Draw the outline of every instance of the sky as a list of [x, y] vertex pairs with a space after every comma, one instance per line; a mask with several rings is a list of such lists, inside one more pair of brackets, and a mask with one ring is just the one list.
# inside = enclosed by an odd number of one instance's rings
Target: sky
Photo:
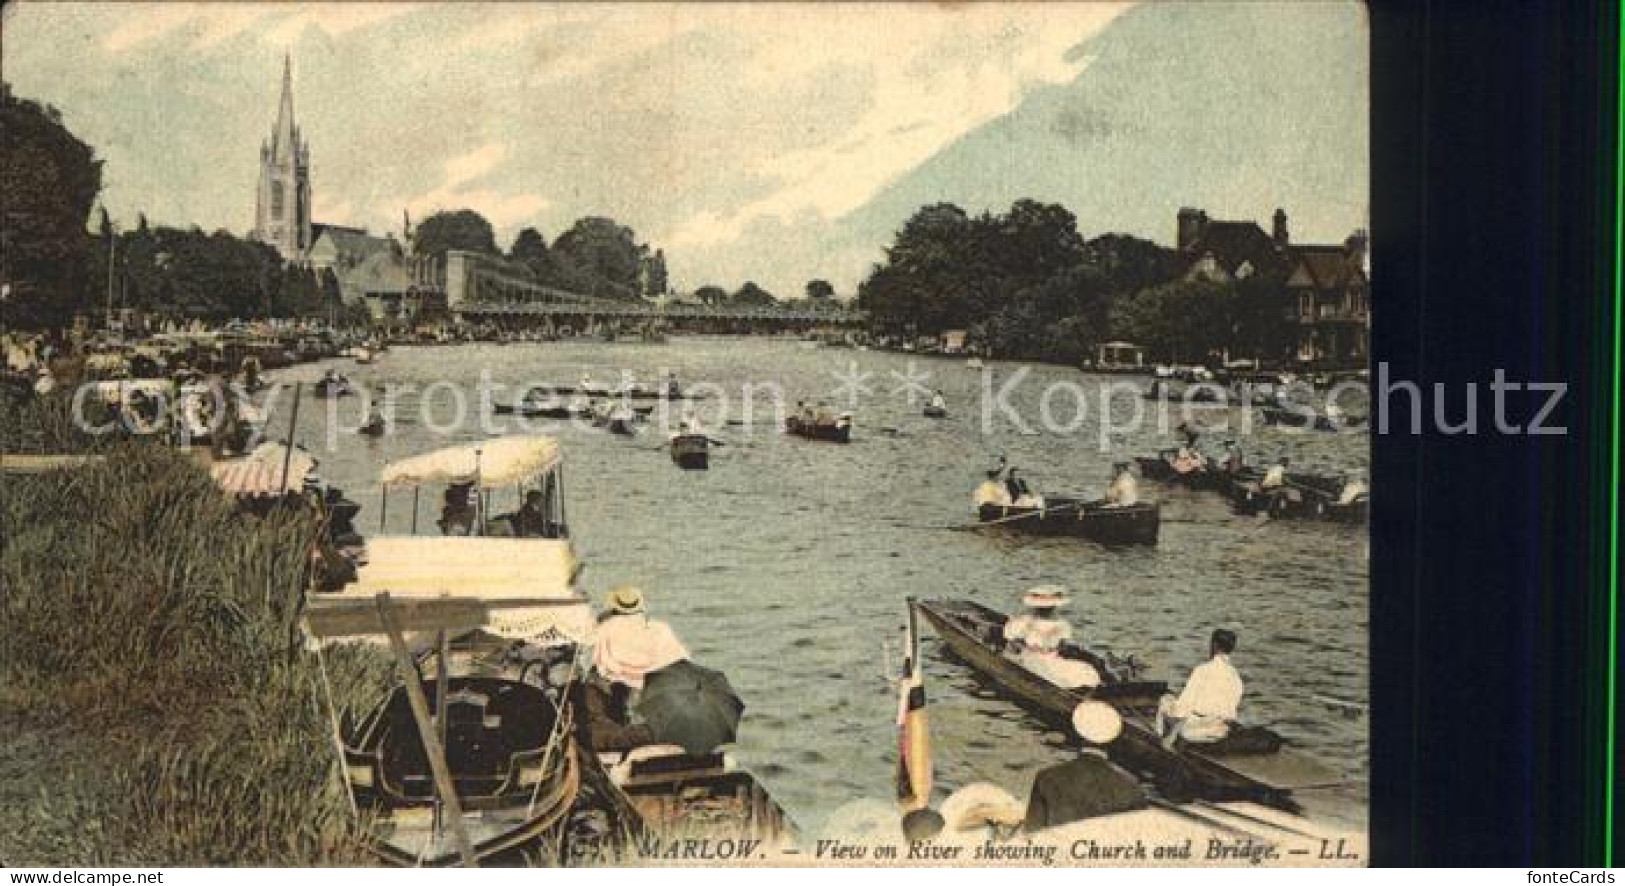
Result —
[[[311, 150], [314, 220], [399, 232], [403, 211], [418, 219], [438, 209], [475, 208], [491, 221], [504, 248], [521, 227], [537, 226], [550, 240], [578, 217], [607, 214], [666, 252], [676, 287], [757, 282], [782, 296], [798, 295], [807, 279], [824, 276], [849, 295], [911, 207], [888, 204], [887, 195], [997, 200], [1010, 194], [1087, 202], [1094, 189], [1007, 161], [1022, 152], [1022, 140], [1052, 139], [1053, 124], [1015, 125], [1069, 88], [1081, 89], [1098, 47], [1138, 13], [1141, 28], [1201, 31], [1201, 3], [1137, 11], [1118, 4], [455, 4], [21, 3], [4, 8], [0, 70], [19, 95], [57, 105], [67, 126], [105, 158], [103, 202], [122, 224], [144, 211], [152, 222], [245, 232], [252, 226], [259, 147], [274, 123], [284, 54], [293, 60], [296, 117]], [[1170, 173], [1145, 189], [1144, 213], [1095, 211], [1091, 225], [1169, 240], [1174, 195], [1212, 193], [1211, 215], [1265, 218], [1274, 203], [1322, 206], [1317, 234], [1338, 238], [1365, 219], [1363, 67], [1335, 85], [1334, 106], [1354, 108], [1356, 134], [1282, 130], [1281, 140], [1303, 139], [1352, 177], [1331, 196], [1318, 180], [1302, 194], [1197, 187]], [[1134, 81], [1144, 64], [1147, 95], [1169, 91], [1164, 60], [1137, 50], [1111, 82]], [[1343, 14], [1334, 36], [1364, 65], [1363, 19]], [[966, 147], [994, 130], [1017, 143], [971, 154]], [[976, 191], [983, 172], [1001, 184], [997, 193]], [[1328, 17], [1316, 13], [1306, 25], [1324, 31]], [[1132, 140], [1112, 150], [1133, 157]], [[951, 181], [926, 171], [952, 168]]]

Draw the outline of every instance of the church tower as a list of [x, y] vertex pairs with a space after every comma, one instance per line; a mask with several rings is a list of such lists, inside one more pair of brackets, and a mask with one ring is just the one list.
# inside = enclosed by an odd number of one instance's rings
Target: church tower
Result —
[[309, 151], [294, 120], [291, 75], [291, 61], [286, 55], [280, 102], [275, 126], [269, 140], [262, 144], [254, 238], [275, 247], [285, 261], [301, 261], [311, 245]]

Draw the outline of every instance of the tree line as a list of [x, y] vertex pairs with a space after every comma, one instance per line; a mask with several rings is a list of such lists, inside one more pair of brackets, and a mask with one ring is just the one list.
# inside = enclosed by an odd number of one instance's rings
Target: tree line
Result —
[[101, 163], [92, 148], [65, 127], [56, 108], [15, 96], [8, 84], [0, 83], [0, 191], [6, 195], [0, 227], [0, 279], [6, 286], [4, 305], [6, 326], [25, 329], [63, 329], [78, 313], [96, 313], [109, 308], [136, 308], [160, 317], [224, 320], [233, 318], [304, 317], [357, 320], [356, 311], [344, 308], [333, 272], [286, 264], [273, 247], [220, 230], [208, 234], [198, 228], [151, 226], [143, 213], [134, 229], [118, 231], [104, 208], [93, 231], [86, 226], [102, 184]]
[[452, 249], [505, 258], [539, 284], [598, 297], [628, 299], [664, 294], [669, 285], [664, 252], [639, 241], [636, 231], [607, 217], [591, 216], [578, 219], [550, 244], [537, 227], [522, 228], [505, 254], [497, 247], [493, 225], [475, 210], [439, 211], [424, 219], [411, 234], [416, 255], [439, 256]]
[[1119, 339], [1145, 346], [1153, 360], [1200, 363], [1224, 353], [1233, 358], [1279, 359], [1291, 346], [1293, 329], [1280, 299], [1286, 269], [1269, 265], [1240, 280], [1189, 278], [1187, 261], [1176, 252], [1146, 239], [1111, 233], [1087, 240], [1079, 233], [1074, 215], [1061, 205], [1021, 199], [1002, 214], [971, 215], [950, 202], [925, 206], [909, 218], [858, 289], [858, 307], [867, 312], [873, 334], [895, 338], [937, 336], [948, 330], [966, 330], [968, 343], [1001, 357], [1069, 363], [1092, 359], [1097, 344]]

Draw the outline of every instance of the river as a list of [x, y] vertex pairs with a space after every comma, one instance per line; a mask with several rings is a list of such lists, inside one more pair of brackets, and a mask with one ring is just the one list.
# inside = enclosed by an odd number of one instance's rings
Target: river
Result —
[[[1048, 395], [1052, 417], [1077, 427], [1063, 434], [1038, 427], [1046, 385], [1110, 382], [1066, 367], [1031, 366], [1006, 401], [1033, 430], [1025, 433], [1003, 411], [985, 428], [980, 401], [987, 378], [956, 360], [808, 346], [780, 338], [675, 338], [668, 344], [561, 343], [393, 348], [365, 367], [339, 360], [282, 369], [278, 381], [313, 381], [332, 365], [367, 386], [453, 384], [471, 392], [484, 373], [496, 383], [611, 381], [625, 368], [646, 380], [673, 369], [684, 383], [711, 382], [730, 394], [729, 412], [708, 422], [726, 445], [714, 451], [709, 472], [680, 472], [660, 448], [661, 431], [627, 439], [584, 427], [555, 425], [565, 452], [567, 501], [572, 533], [586, 565], [582, 588], [596, 599], [623, 582], [643, 588], [653, 615], [668, 620], [702, 664], [725, 671], [748, 705], [736, 752], [802, 827], [815, 833], [832, 811], [852, 800], [891, 798], [896, 741], [894, 692], [884, 678], [886, 642], [895, 666], [906, 597], [966, 597], [1013, 612], [1024, 589], [1040, 582], [1067, 584], [1077, 596], [1066, 614], [1084, 644], [1140, 658], [1153, 678], [1182, 683], [1215, 626], [1231, 627], [1241, 638], [1233, 659], [1248, 685], [1242, 716], [1274, 727], [1296, 745], [1342, 771], [1351, 784], [1328, 799], [1341, 818], [1364, 821], [1368, 742], [1364, 715], [1343, 715], [1322, 700], [1367, 701], [1367, 541], [1361, 527], [1234, 517], [1219, 496], [1142, 483], [1141, 495], [1164, 503], [1160, 545], [1114, 550], [1076, 539], [1015, 540], [947, 529], [974, 520], [970, 492], [1001, 453], [1044, 492], [1098, 495], [1108, 481], [1111, 461], [1169, 446], [1172, 437], [1152, 424], [1114, 436], [1106, 453], [1099, 446], [1100, 415], [1092, 398], [1080, 421], [1068, 388]], [[1024, 799], [1037, 768], [1067, 758], [1065, 737], [979, 687], [962, 667], [948, 663], [924, 625], [938, 793], [974, 781], [993, 781]], [[357, 398], [303, 401], [297, 437], [320, 457], [320, 472], [364, 506], [358, 529], [377, 532], [379, 470], [386, 461], [483, 436], [474, 402], [460, 431], [438, 435], [424, 418], [449, 425], [454, 413], [449, 386], [399, 398], [394, 433], [374, 441], [341, 429], [358, 424]], [[740, 424], [739, 394], [745, 384], [779, 385], [788, 401], [824, 399], [856, 416], [849, 446], [806, 441], [777, 433], [766, 397], [755, 399], [755, 424]], [[1290, 452], [1295, 469], [1367, 469], [1366, 438], [1259, 428], [1240, 438], [1252, 462]], [[947, 420], [927, 420], [899, 387], [913, 377], [943, 391], [952, 413]], [[398, 493], [389, 500], [390, 529], [405, 532], [409, 509]], [[988, 364], [995, 392], [1024, 367], [995, 361]], [[874, 390], [853, 403], [837, 395], [838, 375]], [[1120, 396], [1109, 412], [1120, 427], [1140, 404]], [[430, 527], [435, 496], [424, 496], [421, 526]], [[1205, 409], [1209, 421], [1233, 413]]]

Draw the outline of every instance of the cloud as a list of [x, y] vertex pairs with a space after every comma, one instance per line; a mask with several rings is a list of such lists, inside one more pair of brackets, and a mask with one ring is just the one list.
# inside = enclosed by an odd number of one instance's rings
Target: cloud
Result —
[[[866, 262], [853, 242], [815, 243], [969, 134], [1013, 112], [1042, 89], [1071, 81], [1094, 62], [1080, 46], [1119, 19], [1120, 4], [1011, 2], [994, 4], [573, 4], [25, 3], [7, 11], [7, 73], [20, 93], [51, 101], [105, 159], [109, 205], [173, 214], [175, 223], [241, 227], [252, 215], [256, 151], [274, 114], [283, 50], [292, 51], [299, 125], [312, 146], [315, 197], [324, 210], [355, 224], [393, 226], [403, 206], [420, 213], [466, 207], [485, 213], [503, 236], [526, 224], [554, 234], [582, 215], [611, 215], [669, 254], [678, 284], [797, 278], [859, 273]], [[1022, 166], [1039, 160], [1016, 154], [986, 176], [1033, 179]], [[869, 225], [860, 244], [874, 260], [884, 245]], [[1092, 132], [1079, 117], [1066, 130], [1079, 138]], [[84, 42], [71, 59], [49, 47]], [[1191, 5], [1189, 31], [1199, 32], [1202, 15]], [[818, 248], [793, 244], [798, 229]]]
[[[930, 9], [888, 7], [895, 19], [882, 27], [865, 27], [865, 13], [844, 7], [841, 15], [792, 16], [789, 28], [768, 27], [769, 40], [753, 42], [758, 60], [769, 61], [767, 75], [745, 73], [742, 86], [771, 87], [770, 79], [791, 80], [814, 58], [825, 63], [837, 57], [868, 68], [874, 85], [867, 111], [847, 124], [837, 138], [798, 149], [746, 158], [743, 170], [777, 182], [770, 193], [742, 206], [700, 212], [672, 226], [667, 237], [676, 245], [703, 246], [737, 240], [753, 220], [766, 217], [784, 221], [810, 211], [820, 218], [837, 218], [863, 205], [883, 187], [980, 125], [1014, 108], [1034, 87], [1072, 80], [1089, 60], [1069, 57], [1069, 50], [1110, 23], [1125, 5], [1071, 4], [1050, 6], [989, 4], [958, 7], [953, 15]], [[819, 53], [798, 52], [801, 46], [818, 46]]]
[[291, 44], [307, 30], [313, 28], [331, 37], [338, 37], [410, 12], [412, 4], [382, 3], [360, 3], [313, 5], [251, 3], [140, 3], [118, 4], [118, 22], [102, 39], [102, 46], [111, 53], [123, 53], [177, 32], [190, 33], [192, 49], [208, 49], [243, 34], [252, 34], [267, 44], [282, 46]]
[[505, 144], [490, 142], [445, 161], [444, 180], [434, 189], [407, 200], [406, 205], [413, 215], [420, 217], [442, 210], [473, 209], [485, 217], [499, 232], [530, 221], [550, 205], [550, 201], [535, 192], [510, 192], [491, 187], [467, 188], [469, 184], [488, 176], [500, 167], [509, 150]]

